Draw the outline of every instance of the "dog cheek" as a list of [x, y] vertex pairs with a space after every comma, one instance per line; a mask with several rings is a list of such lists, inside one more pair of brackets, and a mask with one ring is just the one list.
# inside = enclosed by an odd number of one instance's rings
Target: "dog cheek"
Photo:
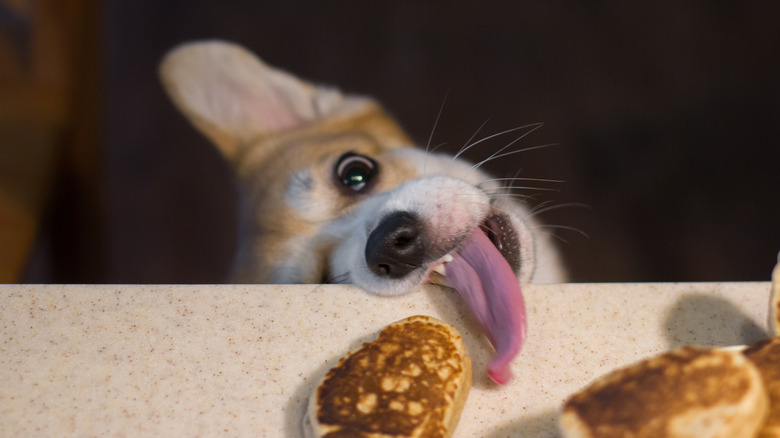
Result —
[[331, 252], [329, 261], [330, 277], [336, 280], [337, 283], [355, 283], [355, 275], [359, 267], [359, 263], [362, 262], [363, 250], [358, 239], [350, 238], [343, 241]]
[[523, 210], [511, 205], [503, 205], [502, 210], [510, 213], [509, 217], [518, 235], [520, 264], [520, 272], [517, 273], [521, 283], [529, 283], [536, 267], [536, 243], [534, 235], [531, 231], [532, 225], [520, 218], [526, 217]]
[[332, 216], [335, 203], [331, 196], [327, 193], [321, 193], [315, 179], [310, 169], [306, 169], [294, 173], [290, 176], [284, 196], [284, 202], [299, 218], [311, 222], [319, 222]]

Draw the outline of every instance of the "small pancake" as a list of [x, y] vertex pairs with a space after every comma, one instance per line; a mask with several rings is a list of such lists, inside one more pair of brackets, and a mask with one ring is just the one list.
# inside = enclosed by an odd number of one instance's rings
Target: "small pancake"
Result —
[[711, 350], [690, 347], [683, 347], [613, 372], [601, 377], [566, 401], [560, 421], [561, 430], [565, 438], [582, 437], [603, 438], [620, 437], [649, 438], [696, 437], [727, 437], [732, 438], [753, 437], [765, 418], [768, 402], [759, 370], [739, 351]]
[[456, 427], [471, 385], [472, 378], [471, 363], [460, 334], [450, 325], [429, 316], [413, 316], [392, 324], [380, 332], [377, 339], [347, 354], [324, 377], [310, 398], [304, 425], [305, 437], [450, 437]]
[[773, 270], [772, 279], [772, 290], [770, 299], [769, 316], [769, 327], [770, 333], [774, 336], [780, 336], [780, 252], [778, 255], [778, 263]]
[[769, 400], [769, 412], [766, 421], [756, 436], [758, 438], [780, 438], [780, 338], [776, 337], [758, 343], [746, 349], [743, 354], [757, 367], [764, 381], [764, 386], [768, 394]]

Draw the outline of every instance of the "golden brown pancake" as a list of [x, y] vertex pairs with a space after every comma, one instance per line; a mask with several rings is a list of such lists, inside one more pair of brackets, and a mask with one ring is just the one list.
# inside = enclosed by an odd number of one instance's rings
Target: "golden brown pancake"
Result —
[[773, 270], [772, 281], [772, 290], [770, 299], [769, 318], [769, 327], [770, 333], [774, 336], [780, 336], [780, 254], [778, 254], [778, 263]]
[[691, 347], [684, 347], [607, 374], [573, 396], [565, 403], [560, 423], [564, 437], [596, 437], [600, 438], [623, 437], [646, 438], [691, 437], [721, 437], [728, 438], [753, 437], [763, 422], [767, 411], [768, 400], [759, 371], [747, 358], [738, 351], [708, 350]]
[[459, 333], [450, 325], [429, 316], [413, 316], [392, 324], [380, 332], [377, 339], [347, 354], [327, 373], [311, 396], [304, 424], [305, 437], [450, 437], [456, 427], [472, 382], [471, 362]]
[[766, 421], [756, 436], [758, 438], [780, 438], [780, 338], [776, 337], [753, 345], [744, 351], [744, 355], [757, 367], [764, 381], [764, 385], [769, 397], [769, 411]]

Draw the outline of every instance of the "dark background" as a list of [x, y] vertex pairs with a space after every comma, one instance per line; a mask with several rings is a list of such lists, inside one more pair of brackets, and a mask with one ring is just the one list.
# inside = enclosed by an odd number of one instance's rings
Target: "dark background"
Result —
[[[103, 178], [100, 189], [102, 208], [95, 249], [77, 254], [62, 245], [80, 245], [77, 233], [62, 243], [55, 230], [43, 235], [25, 281], [172, 283], [223, 282], [235, 247], [236, 195], [230, 170], [206, 140], [193, 130], [165, 97], [155, 72], [163, 53], [180, 42], [216, 37], [244, 44], [269, 63], [319, 83], [338, 85], [342, 90], [375, 96], [419, 142], [426, 143], [442, 102], [448, 96], [432, 143], [454, 153], [488, 117], [484, 135], [539, 121], [546, 125], [518, 143], [518, 148], [557, 143], [485, 165], [495, 175], [558, 179], [564, 183], [530, 183], [553, 191], [522, 191], [536, 196], [530, 203], [560, 206], [539, 215], [556, 236], [574, 281], [715, 281], [768, 280], [780, 243], [780, 3], [687, 1], [631, 2], [569, 2], [545, 1], [497, 2], [243, 1], [104, 1], [102, 31]], [[512, 139], [506, 138], [471, 150], [468, 159], [479, 161]], [[62, 201], [49, 218], [75, 214]], [[63, 262], [73, 269], [57, 269]]]

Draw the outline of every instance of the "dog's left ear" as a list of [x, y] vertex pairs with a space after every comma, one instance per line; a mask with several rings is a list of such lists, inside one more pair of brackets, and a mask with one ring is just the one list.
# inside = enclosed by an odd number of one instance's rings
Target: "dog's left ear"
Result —
[[206, 41], [185, 44], [174, 49], [165, 56], [160, 67], [160, 75], [167, 92], [177, 106], [197, 128], [213, 141], [228, 159], [234, 158], [241, 146], [273, 132], [294, 127], [336, 111], [344, 105], [344, 101], [355, 99], [345, 97], [335, 89], [315, 86], [282, 71], [268, 66], [250, 52], [238, 45], [221, 41]]

